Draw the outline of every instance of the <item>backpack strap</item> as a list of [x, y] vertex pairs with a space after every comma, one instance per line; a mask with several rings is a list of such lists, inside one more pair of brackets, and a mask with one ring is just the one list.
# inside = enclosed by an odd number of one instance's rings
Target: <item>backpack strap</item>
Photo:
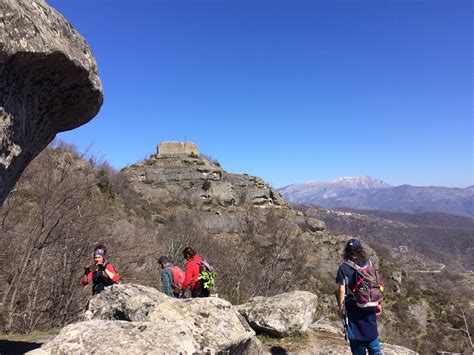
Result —
[[366, 265], [362, 266], [360, 266], [355, 263], [351, 260], [345, 260], [343, 263], [356, 270], [358, 270], [364, 267], [371, 266], [369, 267], [373, 267], [371, 260], [369, 259]]
[[355, 263], [351, 260], [345, 260], [343, 263], [356, 270], [356, 271], [360, 269], [361, 267]]

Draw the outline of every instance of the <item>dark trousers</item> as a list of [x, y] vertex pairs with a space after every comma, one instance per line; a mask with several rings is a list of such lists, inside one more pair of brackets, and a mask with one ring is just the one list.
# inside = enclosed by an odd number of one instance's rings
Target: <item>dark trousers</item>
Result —
[[203, 297], [209, 297], [210, 293], [211, 292], [207, 289], [202, 288], [198, 289], [195, 289], [191, 291], [192, 294], [192, 298]]

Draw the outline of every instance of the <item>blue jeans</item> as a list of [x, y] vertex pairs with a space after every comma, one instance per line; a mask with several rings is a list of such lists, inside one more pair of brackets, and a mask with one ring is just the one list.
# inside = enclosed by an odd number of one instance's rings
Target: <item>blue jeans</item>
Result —
[[381, 347], [378, 338], [373, 339], [375, 340], [369, 341], [362, 341], [351, 339], [349, 339], [350, 343], [351, 350], [353, 355], [366, 355], [366, 350], [368, 350], [369, 355], [382, 355]]

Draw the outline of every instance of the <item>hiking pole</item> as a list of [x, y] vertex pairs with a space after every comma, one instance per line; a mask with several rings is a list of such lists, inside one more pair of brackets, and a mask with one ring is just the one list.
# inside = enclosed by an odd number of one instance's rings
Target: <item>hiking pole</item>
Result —
[[343, 318], [341, 320], [343, 325], [344, 331], [344, 337], [345, 341], [348, 341], [348, 334], [347, 330], [348, 322], [347, 312], [344, 312]]

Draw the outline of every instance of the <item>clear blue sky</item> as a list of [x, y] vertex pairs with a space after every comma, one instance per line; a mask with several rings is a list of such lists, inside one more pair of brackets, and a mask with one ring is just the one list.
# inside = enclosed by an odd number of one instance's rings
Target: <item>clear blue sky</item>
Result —
[[92, 145], [92, 152], [118, 169], [154, 154], [159, 141], [186, 140], [197, 143], [202, 153], [215, 157], [227, 171], [260, 176], [276, 187], [313, 180], [327, 180], [342, 176], [373, 176], [392, 184], [435, 185], [464, 187], [473, 183], [473, 2], [469, 0], [395, 0], [259, 1], [195, 0], [191, 1], [49, 0], [49, 4], [61, 12], [88, 41], [96, 57], [105, 95], [104, 105], [94, 120], [78, 129], [60, 134], [59, 138], [76, 145], [81, 151]]

